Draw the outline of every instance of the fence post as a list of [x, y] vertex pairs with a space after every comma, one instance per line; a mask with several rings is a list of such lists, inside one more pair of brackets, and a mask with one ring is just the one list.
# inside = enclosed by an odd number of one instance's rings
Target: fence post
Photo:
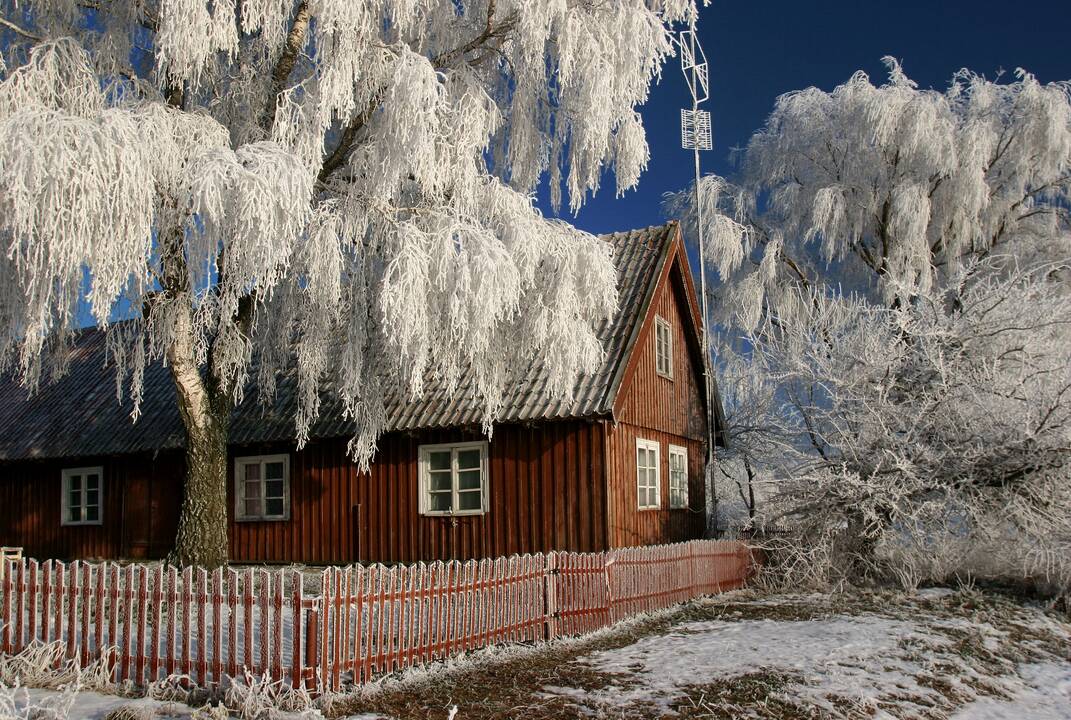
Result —
[[14, 614], [13, 607], [15, 603], [14, 572], [15, 562], [3, 553], [0, 557], [0, 582], [3, 586], [2, 592], [3, 602], [3, 607], [0, 611], [0, 619], [3, 623], [3, 639], [0, 648], [6, 654], [12, 653], [12, 637], [13, 633], [12, 618]]
[[550, 551], [545, 556], [544, 579], [545, 607], [545, 630], [546, 640], [552, 640], [557, 637], [558, 628], [557, 588], [559, 571], [556, 552]]

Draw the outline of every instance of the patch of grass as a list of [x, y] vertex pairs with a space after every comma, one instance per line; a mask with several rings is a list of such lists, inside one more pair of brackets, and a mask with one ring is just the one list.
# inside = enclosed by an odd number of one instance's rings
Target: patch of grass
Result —
[[670, 705], [676, 717], [689, 719], [736, 720], [743, 717], [753, 717], [762, 720], [791, 720], [821, 716], [817, 714], [811, 714], [786, 698], [785, 689], [791, 685], [803, 683], [803, 676], [771, 670], [760, 670], [713, 682], [690, 685], [682, 688], [684, 694]]

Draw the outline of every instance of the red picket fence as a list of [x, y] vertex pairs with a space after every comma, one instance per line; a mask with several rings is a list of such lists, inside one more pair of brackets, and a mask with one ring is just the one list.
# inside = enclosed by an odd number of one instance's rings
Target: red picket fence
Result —
[[741, 587], [753, 569], [751, 552], [742, 542], [700, 540], [671, 545], [622, 549], [598, 553], [556, 552], [477, 561], [420, 563], [412, 565], [331, 568], [303, 572], [292, 568], [203, 570], [139, 565], [10, 561], [0, 579], [0, 653], [13, 654], [36, 642], [62, 642], [69, 657], [85, 666], [109, 651], [115, 659], [115, 679], [141, 685], [173, 674], [187, 675], [194, 684], [209, 685], [246, 671], [319, 692], [332, 691], [398, 670], [493, 644], [532, 643], [596, 630], [635, 614], [656, 610], [705, 594]]

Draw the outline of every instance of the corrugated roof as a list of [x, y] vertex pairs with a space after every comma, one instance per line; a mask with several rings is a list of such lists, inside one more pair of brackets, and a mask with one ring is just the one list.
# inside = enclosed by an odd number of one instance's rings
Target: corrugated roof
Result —
[[[105, 336], [93, 327], [79, 333], [74, 344], [68, 374], [30, 396], [11, 378], [0, 379], [0, 460], [121, 454], [183, 447], [184, 435], [169, 371], [158, 363], [146, 368], [140, 419], [130, 422], [130, 399], [117, 403], [114, 369], [105, 365]], [[659, 274], [677, 227], [674, 223], [602, 236], [614, 246], [614, 262], [618, 273], [619, 311], [597, 329], [607, 355], [599, 370], [578, 380], [571, 401], [563, 401], [547, 394], [548, 374], [538, 360], [519, 374], [500, 414], [500, 422], [609, 415], [619, 379], [649, 292]], [[402, 392], [390, 392], [387, 401], [388, 431], [480, 424], [483, 410], [471, 392], [471, 383], [463, 378], [456, 391], [448, 396], [443, 387], [431, 384], [420, 402], [408, 402]], [[293, 439], [296, 399], [289, 382], [279, 381], [276, 402], [267, 408], [257, 404], [253, 393], [232, 413], [230, 443], [242, 444]], [[311, 437], [340, 437], [354, 434], [354, 425], [344, 419], [337, 403], [326, 402], [310, 432]]]

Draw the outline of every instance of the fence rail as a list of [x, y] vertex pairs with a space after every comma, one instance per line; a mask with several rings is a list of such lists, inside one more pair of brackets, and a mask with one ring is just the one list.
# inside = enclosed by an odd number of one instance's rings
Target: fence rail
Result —
[[656, 610], [702, 595], [742, 586], [752, 569], [752, 553], [741, 542], [700, 540], [670, 545], [621, 549], [597, 553], [555, 552], [478, 561], [418, 563], [413, 565], [332, 567], [304, 572], [293, 568], [204, 570], [153, 565], [128, 565], [5, 559], [0, 570], [0, 651], [11, 655], [36, 642], [62, 642], [69, 657], [84, 666], [111, 652], [116, 680], [144, 684], [172, 674], [185, 674], [196, 684], [209, 685], [246, 671], [319, 692], [336, 690], [397, 670], [485, 646], [506, 643], [532, 643], [593, 631], [635, 614]]

